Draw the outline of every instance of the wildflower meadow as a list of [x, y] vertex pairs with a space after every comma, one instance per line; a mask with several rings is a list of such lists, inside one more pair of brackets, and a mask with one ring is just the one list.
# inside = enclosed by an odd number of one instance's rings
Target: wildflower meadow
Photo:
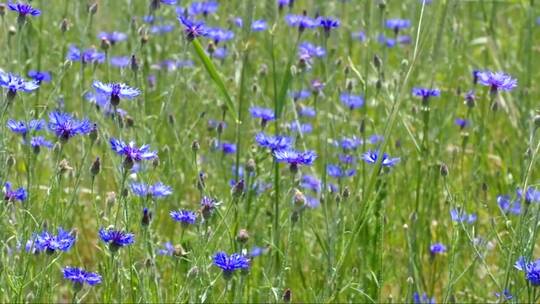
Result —
[[0, 0], [0, 191], [0, 302], [13, 303], [446, 303], [540, 303], [540, 155], [540, 1], [529, 0]]

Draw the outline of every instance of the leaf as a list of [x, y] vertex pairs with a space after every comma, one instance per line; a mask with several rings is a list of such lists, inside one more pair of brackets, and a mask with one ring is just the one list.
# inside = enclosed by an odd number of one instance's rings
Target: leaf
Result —
[[193, 39], [192, 43], [195, 49], [197, 55], [202, 62], [206, 70], [219, 90], [222, 94], [225, 99], [226, 104], [229, 110], [232, 114], [236, 121], [238, 120], [237, 113], [236, 113], [233, 101], [228, 91], [226, 86], [218, 72], [215, 66], [211, 60], [206, 54], [203, 49], [200, 43], [197, 39]]

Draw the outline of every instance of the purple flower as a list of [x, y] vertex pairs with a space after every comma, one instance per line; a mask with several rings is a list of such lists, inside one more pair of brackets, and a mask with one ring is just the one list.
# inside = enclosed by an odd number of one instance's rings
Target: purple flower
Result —
[[313, 129], [312, 125], [310, 123], [306, 123], [300, 124], [297, 122], [293, 122], [287, 125], [290, 128], [291, 132], [300, 132], [305, 134], [307, 133], [311, 133]]
[[275, 119], [275, 115], [273, 110], [272, 109], [254, 106], [251, 106], [249, 110], [251, 114], [251, 116], [255, 118], [259, 118], [262, 120], [261, 124], [264, 125], [269, 121], [271, 121]]
[[391, 48], [395, 46], [397, 42], [396, 41], [395, 39], [386, 37], [384, 34], [379, 34], [377, 38], [377, 41], [382, 44], [384, 44], [387, 46], [385, 47]]
[[517, 200], [512, 201], [510, 196], [508, 195], [501, 195], [497, 196], [497, 203], [502, 211], [507, 214], [510, 213], [517, 215], [521, 214], [521, 204], [519, 199]]
[[103, 242], [108, 243], [110, 250], [115, 251], [121, 247], [124, 247], [133, 244], [135, 240], [134, 234], [125, 232], [120, 230], [116, 230], [110, 227], [106, 229], [100, 228], [99, 232], [99, 236]]
[[435, 304], [435, 299], [433, 298], [429, 298], [427, 294], [425, 293], [424, 293], [420, 296], [418, 292], [415, 292], [413, 295], [413, 303], [416, 304]]
[[328, 164], [327, 167], [327, 174], [332, 177], [337, 178], [341, 178], [354, 176], [356, 174], [356, 170], [352, 169], [345, 170], [338, 166], [333, 164]]
[[152, 160], [157, 158], [157, 151], [150, 151], [150, 145], [144, 145], [138, 148], [133, 140], [126, 144], [124, 141], [113, 138], [110, 138], [111, 149], [119, 155], [125, 156], [124, 164], [130, 167], [135, 163], [139, 162], [143, 160]]
[[88, 272], [81, 268], [69, 267], [70, 266], [63, 268], [63, 274], [65, 279], [67, 279], [71, 281], [77, 285], [81, 286], [85, 283], [91, 286], [93, 286], [101, 283], [102, 279], [100, 275], [96, 273]]
[[212, 39], [214, 40], [215, 44], [218, 44], [219, 42], [232, 40], [234, 38], [234, 34], [232, 31], [226, 30], [219, 28], [209, 28], [211, 29], [207, 29], [207, 36]]
[[14, 98], [19, 90], [27, 93], [35, 90], [39, 88], [39, 84], [35, 81], [27, 81], [19, 76], [11, 73], [4, 73], [0, 72], [0, 86], [8, 90], [7, 94], [9, 98]]
[[306, 90], [300, 90], [298, 91], [294, 91], [289, 93], [289, 95], [295, 102], [300, 100], [304, 100], [310, 97], [311, 95], [310, 91]]
[[321, 181], [314, 176], [310, 175], [303, 175], [301, 183], [302, 188], [312, 190], [310, 191], [319, 192], [321, 189]]
[[160, 182], [158, 182], [153, 185], [150, 185], [142, 183], [131, 183], [131, 190], [138, 196], [142, 197], [161, 198], [168, 196], [172, 194], [172, 188]]
[[495, 93], [499, 91], [510, 91], [517, 87], [517, 80], [513, 78], [509, 75], [502, 72], [498, 72], [485, 71], [478, 73], [478, 79], [479, 83], [485, 86], [489, 86], [492, 93]]
[[288, 24], [293, 27], [297, 27], [298, 28], [300, 32], [302, 32], [306, 29], [313, 28], [317, 26], [317, 21], [305, 15], [285, 15], [285, 19]]
[[130, 87], [123, 83], [108, 83], [106, 84], [96, 80], [93, 82], [93, 86], [98, 94], [101, 94], [110, 98], [110, 102], [113, 107], [117, 107], [121, 99], [132, 99], [140, 95], [140, 89]]
[[525, 278], [534, 286], [540, 286], [540, 259], [537, 260], [532, 262], [527, 262], [524, 257], [520, 257], [516, 262], [514, 266], [514, 267], [520, 271], [525, 272]]
[[253, 32], [258, 32], [265, 31], [268, 27], [267, 22], [264, 20], [254, 20], [252, 23], [251, 28]]
[[455, 209], [451, 209], [450, 212], [451, 218], [453, 222], [460, 223], [466, 223], [471, 224], [477, 221], [477, 215], [474, 213], [468, 214], [461, 210]]
[[56, 251], [68, 251], [74, 244], [76, 239], [75, 236], [59, 227], [56, 235], [52, 234], [47, 231], [44, 231], [40, 234], [35, 234], [33, 240], [33, 244], [37, 251], [45, 251], [48, 253], [53, 253]]
[[103, 63], [106, 57], [104, 52], [99, 52], [93, 48], [87, 49], [82, 52], [75, 45], [70, 45], [68, 50], [67, 59], [71, 61], [80, 61], [84, 64], [93, 63]]
[[403, 29], [408, 28], [412, 25], [411, 24], [410, 20], [404, 19], [388, 19], [385, 24], [387, 28], [388, 28], [394, 31], [397, 36], [397, 34], [398, 32]]
[[362, 42], [366, 41], [366, 34], [362, 31], [352, 32], [351, 36], [354, 40], [358, 40], [358, 41]]
[[302, 117], [314, 117], [316, 116], [316, 112], [314, 108], [312, 107], [305, 106], [300, 109], [299, 114]]
[[38, 119], [40, 120], [31, 120], [27, 123], [23, 121], [16, 121], [10, 118], [7, 122], [7, 127], [13, 132], [19, 134], [24, 138], [28, 133], [37, 131], [42, 130], [45, 124], [44, 120]]
[[227, 279], [231, 278], [235, 270], [245, 270], [249, 269], [250, 264], [250, 260], [245, 256], [240, 254], [234, 253], [229, 256], [224, 252], [217, 252], [213, 258], [213, 264], [223, 270], [224, 277]]
[[455, 124], [461, 128], [459, 129], [464, 129], [470, 125], [470, 121], [466, 119], [458, 118], [455, 119]]
[[298, 52], [298, 56], [302, 59], [308, 61], [315, 57], [320, 58], [325, 56], [326, 55], [326, 51], [323, 47], [317, 46], [308, 42], [304, 42], [299, 45]]
[[186, 226], [190, 224], [195, 224], [197, 216], [195, 212], [188, 210], [179, 210], [177, 211], [171, 211], [170, 214], [171, 217], [174, 221], [179, 222], [184, 226]]
[[412, 93], [414, 96], [422, 98], [423, 101], [426, 102], [432, 97], [439, 97], [440, 95], [440, 91], [439, 89], [419, 88], [413, 88], [412, 91]]
[[224, 154], [232, 154], [236, 153], [237, 149], [236, 145], [234, 143], [230, 143], [224, 142], [221, 145], [221, 149]]
[[160, 25], [155, 25], [151, 27], [150, 28], [150, 33], [154, 34], [155, 35], [162, 35], [170, 32], [174, 30], [174, 26], [170, 24], [164, 24]]
[[131, 61], [131, 58], [127, 56], [118, 56], [116, 57], [111, 57], [109, 60], [109, 62], [112, 66], [120, 68], [124, 68], [130, 65]]
[[31, 137], [30, 145], [34, 148], [35, 153], [39, 152], [39, 148], [41, 147], [52, 148], [53, 146], [53, 144], [49, 141], [47, 140], [42, 136]]
[[447, 249], [445, 245], [441, 243], [435, 243], [430, 246], [430, 253], [432, 257], [433, 257], [438, 254], [442, 254], [442, 253], [446, 252]]
[[[375, 151], [369, 150], [362, 155], [362, 159], [367, 163], [372, 164], [378, 163], [377, 162], [380, 156], [380, 152], [379, 151]], [[400, 161], [400, 158], [390, 158], [388, 154], [383, 152], [382, 156], [382, 160], [381, 165], [385, 167], [392, 167]]]
[[528, 188], [525, 192], [525, 194], [524, 199], [523, 196], [523, 190], [519, 188], [516, 190], [516, 194], [519, 202], [523, 198], [525, 202], [527, 204], [540, 202], [540, 191], [532, 187], [528, 187]]
[[319, 17], [317, 20], [318, 23], [320, 27], [322, 27], [327, 35], [329, 35], [331, 30], [339, 27], [341, 25], [340, 24], [339, 20], [329, 17]]
[[27, 190], [22, 187], [15, 189], [12, 188], [12, 184], [9, 182], [5, 182], [3, 189], [4, 199], [5, 201], [10, 202], [20, 201], [21, 202], [25, 201], [27, 198]]
[[113, 45], [119, 42], [123, 41], [127, 39], [127, 35], [124, 33], [113, 31], [115, 32], [100, 32], [97, 36], [98, 39], [102, 40], [106, 40], [108, 41]]
[[356, 150], [358, 146], [362, 145], [363, 143], [362, 139], [360, 139], [355, 136], [354, 136], [350, 138], [344, 137], [342, 138], [339, 144], [340, 144], [341, 148], [346, 151], [349, 150]]
[[72, 115], [68, 113], [56, 112], [51, 112], [49, 115], [49, 121], [48, 126], [49, 130], [53, 132], [59, 138], [64, 141], [66, 141], [72, 137], [79, 135], [83, 135], [88, 134], [94, 130], [96, 126], [86, 119], [80, 120], [75, 119]]
[[308, 165], [306, 166], [312, 165], [317, 157], [317, 154], [313, 151], [309, 150], [304, 152], [293, 150], [277, 150], [272, 153], [277, 162], [285, 162], [289, 164], [291, 171], [296, 172], [300, 165]]
[[498, 299], [499, 297], [503, 303], [504, 302], [511, 300], [513, 297], [509, 290], [508, 289], [504, 289], [502, 293], [496, 292], [495, 295]]
[[189, 42], [196, 38], [202, 36], [207, 36], [208, 34], [207, 30], [205, 27], [204, 22], [196, 21], [192, 21], [188, 19], [181, 14], [179, 14], [178, 17], [179, 20], [184, 27], [184, 31]]
[[362, 107], [364, 104], [364, 99], [362, 96], [349, 94], [350, 93], [343, 93], [340, 95], [340, 99], [343, 104], [352, 111], [353, 110]]
[[32, 16], [40, 16], [41, 12], [39, 9], [37, 9], [33, 8], [30, 4], [25, 4], [18, 2], [20, 3], [14, 4], [16, 3], [8, 3], [8, 8], [12, 11], [18, 12], [20, 18], [24, 18], [29, 15]]
[[191, 15], [196, 15], [201, 14], [205, 17], [208, 15], [216, 12], [219, 6], [218, 2], [214, 1], [207, 1], [203, 2], [193, 2], [189, 8], [187, 12]]
[[173, 256], [175, 252], [175, 247], [169, 242], [167, 242], [163, 244], [163, 248], [157, 250], [157, 253], [158, 255]]
[[292, 145], [292, 141], [289, 137], [281, 136], [273, 136], [265, 135], [267, 134], [260, 132], [262, 133], [258, 133], [255, 137], [256, 142], [262, 147], [267, 148], [273, 151], [278, 150], [284, 150], [289, 149]]
[[30, 70], [28, 73], [28, 77], [32, 78], [37, 84], [41, 84], [43, 82], [50, 82], [51, 80], [51, 76], [50, 72], [46, 71], [42, 71]]

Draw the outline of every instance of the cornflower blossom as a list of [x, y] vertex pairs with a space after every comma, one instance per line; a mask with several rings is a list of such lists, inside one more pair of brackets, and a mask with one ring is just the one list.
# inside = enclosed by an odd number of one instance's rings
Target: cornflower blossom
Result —
[[516, 269], [525, 273], [525, 277], [527, 281], [529, 281], [530, 284], [534, 286], [540, 286], [540, 259], [531, 262], [527, 262], [525, 258], [522, 255], [516, 262], [514, 266]]
[[277, 150], [272, 153], [277, 162], [285, 162], [289, 164], [291, 172], [296, 172], [301, 164], [307, 166], [312, 165], [317, 157], [317, 154], [313, 151], [309, 150], [304, 152], [293, 150]]
[[51, 112], [49, 115], [49, 121], [48, 126], [49, 130], [55, 134], [61, 141], [66, 141], [73, 137], [77, 135], [85, 135], [90, 133], [95, 130], [96, 126], [87, 119], [79, 120], [72, 115], [68, 113], [56, 112]]
[[93, 82], [93, 86], [97, 93], [110, 98], [110, 102], [113, 107], [115, 107], [119, 105], [121, 99], [126, 99], [130, 100], [140, 95], [140, 90], [136, 88], [133, 88], [123, 83], [103, 83], [96, 80]]
[[305, 15], [295, 15], [289, 14], [291, 15], [286, 15], [285, 18], [286, 22], [292, 27], [297, 27], [300, 33], [301, 33], [306, 29], [310, 29], [314, 28], [318, 25], [316, 21], [312, 18]]
[[358, 108], [362, 107], [364, 104], [364, 99], [362, 96], [358, 95], [354, 95], [347, 93], [341, 93], [340, 98], [341, 102], [351, 111]]
[[133, 140], [126, 144], [124, 141], [112, 138], [110, 140], [111, 149], [118, 154], [125, 157], [124, 164], [127, 168], [132, 168], [133, 164], [145, 160], [152, 160], [157, 158], [157, 151], [150, 151], [150, 145], [144, 145], [138, 148]]
[[236, 270], [248, 270], [250, 265], [250, 260], [246, 256], [236, 253], [234, 253], [229, 256], [224, 252], [217, 252], [213, 258], [213, 264], [221, 269], [222, 269], [225, 279], [230, 279]]
[[106, 40], [110, 42], [112, 44], [110, 45], [114, 45], [118, 42], [119, 42], [123, 41], [127, 39], [127, 35], [125, 33], [119, 32], [113, 31], [115, 32], [100, 32], [97, 36], [98, 39], [102, 40]]
[[179, 13], [178, 18], [178, 19], [183, 26], [184, 26], [184, 30], [187, 40], [190, 41], [194, 40], [195, 38], [208, 35], [208, 32], [205, 26], [204, 22], [198, 21], [192, 21], [180, 14]]
[[79, 61], [83, 64], [87, 64], [102, 63], [105, 61], [106, 57], [105, 53], [97, 51], [96, 49], [92, 48], [81, 51], [80, 49], [73, 45], [70, 45], [68, 51], [67, 55], [67, 59], [71, 61]]
[[27, 75], [34, 80], [37, 84], [41, 84], [43, 82], [50, 82], [52, 78], [51, 75], [51, 73], [47, 71], [44, 71], [30, 70]]
[[131, 189], [134, 194], [141, 197], [149, 197], [155, 199], [159, 198], [163, 198], [172, 194], [172, 188], [166, 185], [161, 182], [158, 182], [153, 185], [150, 185], [142, 183], [131, 183]]
[[81, 288], [85, 284], [92, 286], [102, 283], [102, 278], [98, 273], [88, 272], [81, 268], [70, 267], [68, 266], [63, 269], [62, 271], [65, 279], [72, 281], [76, 286], [76, 288]]
[[466, 223], [471, 224], [477, 221], [477, 215], [474, 213], [468, 214], [462, 210], [455, 209], [451, 209], [450, 212], [451, 218], [453, 222], [460, 223]]
[[392, 167], [396, 165], [400, 160], [400, 158], [391, 158], [387, 153], [383, 153], [382, 156], [381, 156], [379, 151], [374, 150], [376, 151], [369, 150], [362, 155], [362, 158], [366, 163], [373, 164], [377, 163], [379, 157], [382, 157], [381, 165], [384, 167]]
[[103, 229], [105, 228], [100, 228], [99, 232], [99, 236], [101, 240], [105, 243], [109, 244], [109, 248], [113, 251], [115, 251], [121, 247], [124, 247], [133, 244], [135, 240], [134, 234], [118, 230], [111, 228]]
[[10, 101], [16, 96], [17, 92], [23, 92], [28, 93], [33, 91], [39, 88], [39, 84], [35, 81], [27, 81], [21, 77], [12, 73], [4, 73], [0, 72], [0, 86], [7, 90], [7, 96]]
[[53, 253], [57, 251], [68, 251], [74, 244], [76, 240], [75, 236], [59, 227], [57, 230], [57, 234], [55, 235], [46, 231], [39, 234], [34, 234], [32, 244], [38, 252], [42, 252]]
[[269, 149], [272, 151], [280, 150], [284, 150], [288, 149], [292, 147], [292, 139], [288, 137], [279, 135], [275, 136], [267, 135], [261, 132], [255, 135], [255, 139], [259, 146]]
[[517, 80], [509, 75], [502, 72], [482, 71], [477, 74], [479, 84], [490, 87], [490, 91], [492, 94], [496, 93], [500, 91], [512, 91], [517, 85]]
[[400, 32], [399, 31], [410, 27], [412, 25], [411, 24], [410, 20], [404, 19], [389, 19], [385, 21], [385, 26], [390, 29], [393, 30], [396, 35]]
[[180, 210], [176, 211], [171, 211], [170, 214], [171, 218], [175, 221], [180, 223], [185, 227], [190, 224], [195, 224], [197, 216], [195, 212], [188, 210]]
[[10, 118], [7, 122], [7, 127], [13, 132], [19, 134], [24, 138], [25, 138], [28, 133], [35, 132], [41, 130], [42, 130], [45, 125], [45, 121], [40, 119], [36, 120], [31, 120], [27, 123], [23, 121], [18, 121], [11, 119]]
[[13, 189], [11, 182], [6, 182], [4, 183], [3, 192], [4, 200], [7, 202], [12, 202], [19, 201], [21, 202], [26, 201], [28, 194], [25, 188], [21, 187], [17, 188], [18, 189]]

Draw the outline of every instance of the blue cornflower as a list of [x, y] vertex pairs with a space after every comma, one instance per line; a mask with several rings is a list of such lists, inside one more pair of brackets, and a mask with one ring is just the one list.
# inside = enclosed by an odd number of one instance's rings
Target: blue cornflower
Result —
[[338, 158], [341, 163], [348, 164], [353, 164], [357, 161], [356, 160], [355, 156], [346, 154], [342, 154], [338, 155]]
[[356, 31], [358, 32], [353, 32], [351, 35], [352, 38], [361, 42], [362, 42], [366, 41], [366, 37], [367, 39], [365, 32], [361, 31]]
[[111, 250], [115, 251], [121, 247], [127, 246], [133, 244], [135, 240], [134, 234], [125, 232], [120, 230], [116, 230], [110, 227], [106, 229], [100, 228], [99, 232], [99, 236], [103, 242], [108, 243]]
[[35, 81], [27, 81], [19, 76], [11, 73], [4, 73], [0, 72], [0, 86], [7, 89], [7, 94], [8, 98], [14, 98], [19, 90], [27, 93], [35, 90], [39, 88], [39, 84]]
[[230, 279], [232, 276], [235, 270], [248, 270], [250, 265], [250, 260], [242, 254], [234, 253], [229, 256], [224, 252], [217, 252], [213, 258], [213, 264], [223, 270], [223, 274], [226, 279]]
[[286, 126], [288, 126], [290, 128], [291, 132], [300, 132], [304, 134], [311, 133], [313, 130], [313, 128], [311, 124], [310, 123], [306, 123], [300, 124], [297, 122], [292, 122]]
[[31, 120], [27, 123], [23, 121], [18, 121], [11, 119], [10, 118], [7, 122], [7, 127], [13, 132], [19, 134], [24, 138], [28, 133], [37, 131], [42, 130], [45, 124], [45, 123], [42, 119], [36, 120]]
[[9, 182], [5, 182], [3, 189], [4, 199], [5, 201], [9, 202], [13, 202], [18, 201], [22, 202], [26, 200], [28, 195], [26, 190], [22, 187], [15, 189], [12, 188], [12, 184]]
[[174, 221], [179, 222], [183, 225], [181, 226], [186, 226], [190, 224], [195, 224], [197, 216], [195, 212], [188, 210], [179, 210], [175, 211], [171, 211], [170, 214], [171, 217]]
[[30, 141], [30, 145], [33, 147], [34, 151], [34, 152], [38, 153], [40, 148], [40, 147], [44, 147], [49, 148], [49, 149], [53, 147], [53, 145], [50, 141], [46, 140], [43, 136], [35, 136], [37, 137], [32, 137]]
[[93, 83], [93, 87], [95, 88], [97, 93], [107, 96], [110, 98], [111, 105], [114, 107], [118, 106], [121, 99], [132, 99], [140, 95], [140, 89], [130, 87], [123, 83], [103, 83], [99, 81], [95, 80]]
[[215, 44], [219, 44], [219, 42], [232, 40], [234, 38], [234, 34], [232, 31], [226, 30], [219, 28], [209, 28], [207, 31], [207, 36], [212, 39], [214, 40]]
[[184, 27], [184, 31], [189, 42], [196, 38], [202, 36], [207, 36], [208, 34], [207, 30], [204, 24], [204, 22], [198, 21], [192, 21], [185, 17], [181, 14], [178, 14], [178, 19]]
[[388, 28], [394, 31], [396, 35], [397, 35], [399, 31], [403, 29], [408, 28], [412, 25], [411, 24], [410, 20], [404, 19], [388, 19], [385, 24], [387, 28]]
[[37, 84], [41, 84], [43, 82], [50, 82], [51, 80], [51, 76], [50, 72], [46, 71], [42, 71], [30, 70], [28, 73], [28, 77], [32, 78]]
[[341, 167], [333, 164], [328, 164], [327, 167], [327, 174], [332, 177], [337, 178], [341, 178], [354, 176], [356, 174], [356, 170], [354, 169], [343, 170]]
[[348, 137], [344, 137], [340, 140], [339, 144], [343, 150], [347, 151], [348, 150], [356, 150], [358, 147], [359, 146], [363, 144], [363, 141], [355, 136], [349, 138]]
[[[528, 204], [540, 202], [540, 191], [532, 187], [527, 187], [529, 188], [525, 191], [524, 202]], [[519, 188], [516, 190], [516, 194], [519, 202], [522, 199], [523, 195], [523, 190]]]
[[202, 216], [206, 219], [207, 218], [211, 215], [215, 208], [217, 204], [217, 201], [211, 197], [203, 196], [200, 201], [201, 211]]
[[307, 106], [303, 106], [300, 110], [298, 114], [302, 117], [315, 117], [316, 115], [316, 110], [312, 107]]
[[279, 10], [281, 10], [284, 8], [282, 7], [288, 6], [292, 6], [294, 2], [294, 0], [290, 1], [292, 0], [277, 0], [277, 2]]
[[187, 12], [191, 15], [196, 15], [201, 14], [205, 17], [208, 15], [216, 12], [219, 6], [218, 2], [214, 1], [207, 1], [203, 2], [193, 2], [189, 8]]
[[368, 142], [371, 144], [375, 144], [379, 142], [383, 141], [384, 137], [380, 135], [374, 134], [372, 135], [368, 138]]
[[75, 119], [72, 115], [68, 113], [56, 112], [51, 112], [49, 115], [49, 121], [48, 126], [49, 130], [55, 133], [55, 135], [63, 141], [66, 141], [71, 138], [79, 134], [84, 135], [89, 133], [95, 130], [95, 125], [86, 119], [80, 120]]
[[236, 153], [237, 149], [236, 144], [233, 143], [223, 142], [221, 144], [221, 149], [224, 154], [232, 154]]
[[[375, 150], [376, 151], [369, 150], [362, 155], [362, 159], [367, 163], [371, 164], [375, 164], [378, 160], [380, 156], [380, 152]], [[392, 167], [400, 161], [400, 158], [390, 158], [388, 154], [383, 152], [382, 156], [382, 160], [381, 165], [385, 167]]]
[[101, 283], [102, 279], [100, 275], [96, 273], [88, 272], [81, 268], [69, 267], [70, 266], [63, 268], [63, 274], [65, 279], [67, 279], [71, 281], [80, 287], [85, 283], [91, 286], [93, 286]]
[[261, 132], [257, 134], [256, 133], [255, 139], [258, 144], [262, 147], [267, 148], [273, 151], [278, 150], [285, 150], [291, 148], [292, 144], [292, 142], [291, 138], [284, 136], [274, 136], [266, 135], [265, 133]]
[[8, 3], [8, 6], [11, 11], [14, 11], [19, 13], [19, 18], [22, 18], [23, 21], [25, 17], [29, 15], [35, 17], [40, 16], [41, 12], [39, 9], [34, 8], [29, 4], [25, 4], [20, 2], [16, 4], [14, 3]]
[[268, 27], [267, 22], [264, 20], [254, 20], [251, 25], [251, 28], [253, 32], [258, 32], [265, 31]]
[[340, 95], [340, 99], [343, 104], [352, 111], [353, 110], [362, 107], [364, 104], [364, 99], [362, 96], [358, 95], [354, 95], [347, 93], [343, 93]]
[[311, 81], [311, 88], [312, 92], [316, 95], [318, 95], [322, 92], [325, 87], [325, 83], [318, 79], [315, 79]]
[[289, 95], [295, 102], [300, 100], [304, 100], [310, 97], [311, 96], [311, 92], [307, 90], [300, 90], [298, 91], [293, 91], [289, 93]]
[[474, 213], [468, 214], [462, 210], [455, 209], [451, 209], [450, 212], [451, 218], [453, 222], [460, 223], [466, 223], [471, 224], [477, 221], [477, 215]]
[[460, 118], [456, 118], [455, 120], [455, 124], [461, 128], [459, 129], [464, 129], [470, 125], [470, 121], [466, 119]]
[[420, 97], [424, 103], [427, 103], [430, 98], [433, 97], [439, 97], [440, 95], [440, 91], [439, 89], [419, 88], [413, 88], [412, 90], [412, 94], [417, 97]]
[[168, 242], [164, 243], [162, 248], [157, 250], [157, 254], [159, 255], [168, 256], [173, 256], [175, 252], [175, 248], [172, 243]]
[[319, 17], [317, 20], [318, 23], [320, 27], [322, 27], [327, 35], [329, 35], [331, 30], [339, 27], [341, 25], [340, 24], [339, 20], [329, 17]]
[[303, 152], [290, 149], [288, 150], [277, 150], [273, 152], [274, 157], [277, 162], [287, 162], [290, 166], [291, 172], [297, 172], [299, 165], [312, 165], [317, 157], [317, 154], [313, 151], [309, 150]]
[[251, 106], [249, 110], [251, 114], [252, 117], [261, 119], [261, 124], [264, 126], [269, 121], [275, 120], [275, 115], [273, 110], [272, 109], [254, 106]]
[[303, 32], [306, 29], [313, 28], [317, 26], [318, 25], [316, 21], [312, 18], [305, 15], [294, 15], [290, 14], [285, 16], [285, 19], [288, 24], [293, 27], [298, 27], [299, 31], [299, 32]]
[[532, 262], [527, 262], [524, 257], [520, 257], [516, 262], [514, 266], [514, 267], [520, 271], [525, 272], [525, 276], [528, 281], [534, 286], [540, 286], [540, 259], [537, 260]]
[[410, 44], [411, 42], [412, 41], [410, 36], [408, 35], [400, 35], [398, 36], [397, 37], [397, 42], [401, 44]]
[[127, 39], [127, 35], [125, 33], [119, 32], [113, 31], [115, 32], [100, 32], [97, 36], [98, 39], [102, 40], [106, 40], [110, 42], [113, 46], [115, 43], [123, 41]]
[[176, 5], [177, 1], [178, 0], [151, 0], [150, 7], [150, 9], [151, 11], [156, 10], [160, 8], [161, 4], [168, 5]]
[[377, 38], [377, 41], [382, 44], [385, 44], [387, 48], [392, 48], [397, 44], [396, 39], [391, 38], [387, 37], [383, 34], [379, 34]]
[[416, 304], [435, 304], [435, 298], [429, 298], [427, 294], [425, 293], [424, 293], [420, 296], [418, 292], [415, 292], [413, 295], [413, 303]]
[[513, 78], [509, 75], [502, 72], [482, 71], [477, 74], [478, 80], [479, 83], [485, 86], [489, 86], [491, 93], [496, 93], [499, 91], [510, 91], [517, 87], [517, 80]]
[[95, 63], [103, 63], [106, 57], [105, 53], [97, 51], [93, 48], [87, 49], [82, 51], [75, 46], [74, 45], [70, 45], [68, 50], [67, 59], [71, 61], [80, 61], [84, 64]]
[[430, 253], [432, 257], [433, 257], [438, 254], [442, 254], [442, 253], [446, 252], [447, 249], [445, 245], [441, 243], [435, 243], [430, 246]]
[[59, 227], [57, 230], [57, 235], [52, 234], [47, 231], [44, 231], [40, 234], [35, 234], [34, 237], [33, 243], [37, 251], [45, 251], [48, 253], [53, 253], [58, 250], [61, 251], [68, 251], [74, 244], [76, 240], [75, 236]]
[[170, 24], [164, 24], [160, 25], [155, 25], [151, 27], [150, 28], [150, 33], [154, 34], [155, 35], [162, 35], [170, 32], [174, 30], [174, 26]]
[[166, 185], [161, 182], [158, 182], [153, 185], [150, 185], [142, 183], [131, 183], [131, 191], [138, 196], [143, 197], [162, 198], [168, 196], [172, 194], [172, 188]]
[[223, 60], [224, 59], [228, 56], [229, 52], [227, 48], [225, 47], [218, 47], [220, 48], [216, 48], [211, 55], [213, 57], [217, 59]]
[[117, 56], [115, 57], [111, 57], [109, 60], [109, 62], [112, 66], [120, 68], [125, 68], [129, 66], [131, 62], [131, 58], [127, 56]]
[[319, 46], [317, 46], [308, 42], [304, 42], [299, 45], [298, 50], [298, 56], [302, 59], [309, 61], [313, 58], [315, 57], [320, 58], [325, 56], [326, 55], [326, 51], [323, 47]]
[[501, 299], [504, 303], [505, 302], [512, 299], [513, 297], [513, 296], [508, 289], [504, 289], [502, 293], [496, 292], [495, 295], [496, 297]]
[[510, 196], [508, 195], [501, 195], [497, 196], [497, 203], [501, 209], [504, 213], [511, 213], [517, 215], [521, 214], [521, 204], [519, 199], [517, 200], [512, 201]]
[[134, 141], [130, 141], [127, 145], [124, 141], [112, 138], [110, 140], [111, 147], [113, 151], [122, 156], [125, 156], [127, 162], [139, 162], [143, 160], [152, 160], [157, 158], [157, 151], [150, 151], [149, 145], [144, 145], [139, 148], [136, 145]]

